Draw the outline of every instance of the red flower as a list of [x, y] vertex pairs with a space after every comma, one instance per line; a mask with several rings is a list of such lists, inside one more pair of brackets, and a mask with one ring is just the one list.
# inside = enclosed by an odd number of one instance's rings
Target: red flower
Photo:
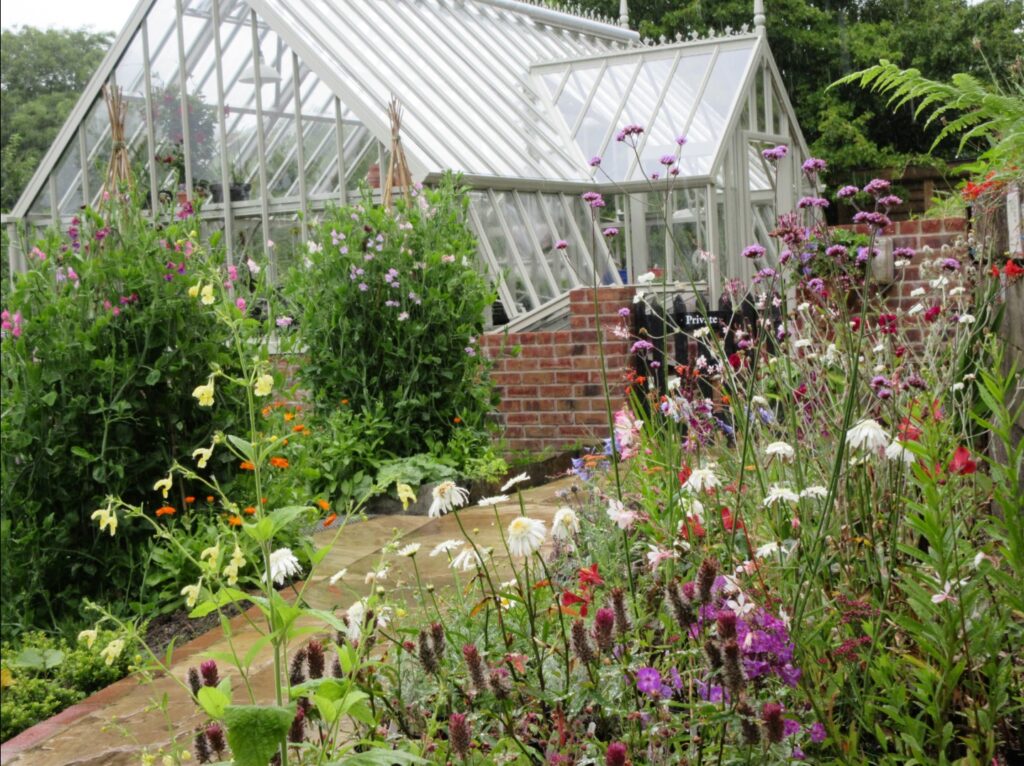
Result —
[[735, 370], [739, 370], [742, 364], [741, 356], [737, 353], [733, 353], [728, 356], [728, 360], [731, 367]]
[[684, 464], [679, 472], [678, 477], [681, 484], [685, 484], [692, 474], [692, 470], [689, 466]]
[[924, 314], [924, 319], [929, 322], [932, 322], [936, 320], [941, 312], [941, 308], [937, 305], [935, 305], [926, 310]]
[[699, 519], [696, 515], [688, 515], [680, 529], [680, 534], [683, 539], [689, 540], [691, 531], [698, 538], [703, 538], [706, 533]]
[[923, 432], [913, 424], [910, 419], [905, 417], [901, 421], [897, 428], [901, 441], [918, 441]]
[[721, 516], [724, 528], [727, 531], [733, 531], [734, 529], [746, 529], [742, 519], [734, 520], [731, 510], [727, 507], [721, 507]]
[[1004, 273], [1008, 279], [1015, 279], [1024, 276], [1024, 267], [1020, 266], [1015, 261], [1011, 260], [1006, 263], [1004, 269]]
[[598, 564], [594, 563], [588, 568], [581, 568], [578, 573], [579, 582], [581, 589], [587, 589], [590, 585], [598, 586], [603, 585], [604, 582], [598, 571]]
[[563, 607], [570, 607], [579, 604], [581, 605], [578, 613], [582, 617], [586, 617], [591, 599], [588, 593], [584, 590], [583, 595], [578, 595], [568, 591], [562, 592], [561, 603]]
[[970, 452], [965, 446], [958, 446], [954, 453], [953, 457], [948, 466], [949, 473], [963, 476], [975, 473], [977, 468], [976, 462], [970, 459]]

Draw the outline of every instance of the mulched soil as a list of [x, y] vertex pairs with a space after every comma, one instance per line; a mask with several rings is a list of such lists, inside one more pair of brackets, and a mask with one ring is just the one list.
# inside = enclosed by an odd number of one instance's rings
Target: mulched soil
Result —
[[[220, 623], [220, 618], [216, 612], [210, 614], [202, 618], [190, 619], [188, 615], [190, 610], [184, 608], [171, 613], [160, 615], [150, 621], [145, 636], [146, 643], [158, 657], [162, 656], [172, 641], [176, 639], [175, 644], [178, 648], [199, 636], [217, 627]], [[240, 608], [233, 604], [228, 604], [222, 611], [230, 619], [241, 612]], [[246, 602], [245, 609], [250, 606]]]

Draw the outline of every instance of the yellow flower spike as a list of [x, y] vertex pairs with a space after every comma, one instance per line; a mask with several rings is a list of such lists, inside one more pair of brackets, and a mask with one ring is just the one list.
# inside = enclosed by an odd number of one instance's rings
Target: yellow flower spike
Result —
[[180, 594], [186, 597], [186, 607], [190, 609], [195, 607], [200, 594], [200, 583], [186, 586], [181, 590]]
[[268, 396], [272, 391], [274, 383], [273, 375], [263, 374], [257, 380], [254, 386], [254, 392], [256, 396], [263, 397]]
[[188, 292], [189, 297], [194, 298], [198, 298], [200, 291], [201, 285], [202, 284], [198, 283], [189, 287]]
[[215, 390], [212, 378], [206, 384], [198, 386], [193, 390], [192, 394], [198, 401], [199, 406], [204, 407], [212, 406], [214, 402], [214, 394]]
[[96, 520], [98, 519], [101, 532], [105, 529], [109, 529], [110, 534], [113, 538], [115, 534], [118, 522], [116, 514], [108, 508], [96, 510], [91, 516], [91, 519]]
[[201, 303], [204, 305], [212, 305], [216, 300], [214, 292], [214, 288], [213, 284], [206, 284], [200, 289], [201, 297]]
[[154, 484], [153, 489], [161, 491], [164, 499], [166, 499], [173, 485], [173, 476], [169, 474], [166, 478], [159, 480]]
[[193, 453], [193, 458], [197, 460], [197, 467], [201, 469], [206, 468], [208, 462], [212, 456], [213, 452], [213, 446], [206, 448], [198, 448]]
[[415, 502], [417, 498], [415, 491], [414, 491], [409, 484], [399, 483], [396, 486], [398, 496], [401, 501], [403, 506], [403, 510], [407, 510], [410, 504]]
[[114, 639], [99, 653], [105, 660], [105, 664], [110, 667], [124, 649], [125, 642], [121, 639]]
[[200, 560], [203, 561], [209, 560], [211, 567], [215, 569], [220, 556], [220, 549], [218, 543], [203, 550], [200, 554]]
[[85, 642], [88, 648], [92, 648], [97, 638], [98, 631], [94, 629], [81, 630], [77, 637], [78, 642]]

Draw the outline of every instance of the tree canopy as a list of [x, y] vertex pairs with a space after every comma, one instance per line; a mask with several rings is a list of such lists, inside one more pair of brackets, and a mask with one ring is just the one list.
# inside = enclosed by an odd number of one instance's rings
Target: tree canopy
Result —
[[13, 206], [109, 47], [113, 38], [112, 33], [59, 29], [41, 30], [31, 27], [3, 30], [0, 36], [0, 148], [3, 171], [0, 178], [0, 210], [7, 211]]
[[[842, 77], [886, 59], [903, 68], [917, 68], [925, 77], [947, 81], [956, 73], [969, 73], [986, 82], [1004, 83], [1013, 67], [1020, 68], [1020, 54], [1024, 47], [1024, 0], [987, 0], [974, 4], [959, 0], [766, 0], [767, 36], [800, 123], [814, 153], [827, 159], [835, 170], [848, 174], [857, 169], [902, 164], [926, 155], [943, 125], [924, 126], [924, 120], [913, 122], [913, 104], [908, 103], [894, 112], [888, 107], [886, 98], [851, 84], [829, 89], [829, 85]], [[644, 36], [676, 35], [752, 25], [753, 0], [629, 0], [630, 24]], [[617, 17], [618, 0], [581, 0], [581, 4]], [[949, 160], [957, 157], [958, 141], [948, 141], [936, 147], [936, 157]]]

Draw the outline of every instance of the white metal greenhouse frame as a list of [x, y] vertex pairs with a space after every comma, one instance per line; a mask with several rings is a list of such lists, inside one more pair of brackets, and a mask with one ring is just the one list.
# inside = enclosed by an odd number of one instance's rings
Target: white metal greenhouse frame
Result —
[[[519, 327], [559, 314], [573, 287], [628, 282], [654, 267], [680, 283], [694, 277], [714, 301], [723, 277], [751, 277], [740, 251], [755, 240], [770, 248], [777, 207], [789, 209], [807, 150], [757, 16], [755, 30], [726, 31], [708, 39], [641, 41], [636, 33], [607, 20], [514, 0], [141, 0], [75, 107], [5, 224], [11, 237], [10, 266], [24, 269], [24, 232], [67, 221], [84, 204], [97, 204], [112, 146], [101, 88], [106, 82], [123, 88], [128, 107], [126, 141], [151, 211], [180, 189], [191, 199], [206, 194], [199, 212], [208, 230], [223, 229], [231, 260], [246, 248], [261, 248], [277, 272], [299, 259], [309, 219], [329, 205], [353, 201], [372, 163], [385, 168], [390, 134], [385, 107], [394, 94], [403, 105], [403, 143], [414, 180], [430, 185], [449, 169], [461, 172], [472, 188], [469, 221], [479, 240], [480, 267], [493, 275], [506, 315]], [[777, 191], [760, 150], [778, 143], [792, 148], [780, 167]], [[596, 221], [580, 194], [600, 191], [608, 203]], [[644, 126], [635, 148], [615, 138], [627, 123]], [[621, 228], [622, 235], [608, 241], [600, 234], [607, 225]], [[674, 177], [659, 158], [679, 154]]]

